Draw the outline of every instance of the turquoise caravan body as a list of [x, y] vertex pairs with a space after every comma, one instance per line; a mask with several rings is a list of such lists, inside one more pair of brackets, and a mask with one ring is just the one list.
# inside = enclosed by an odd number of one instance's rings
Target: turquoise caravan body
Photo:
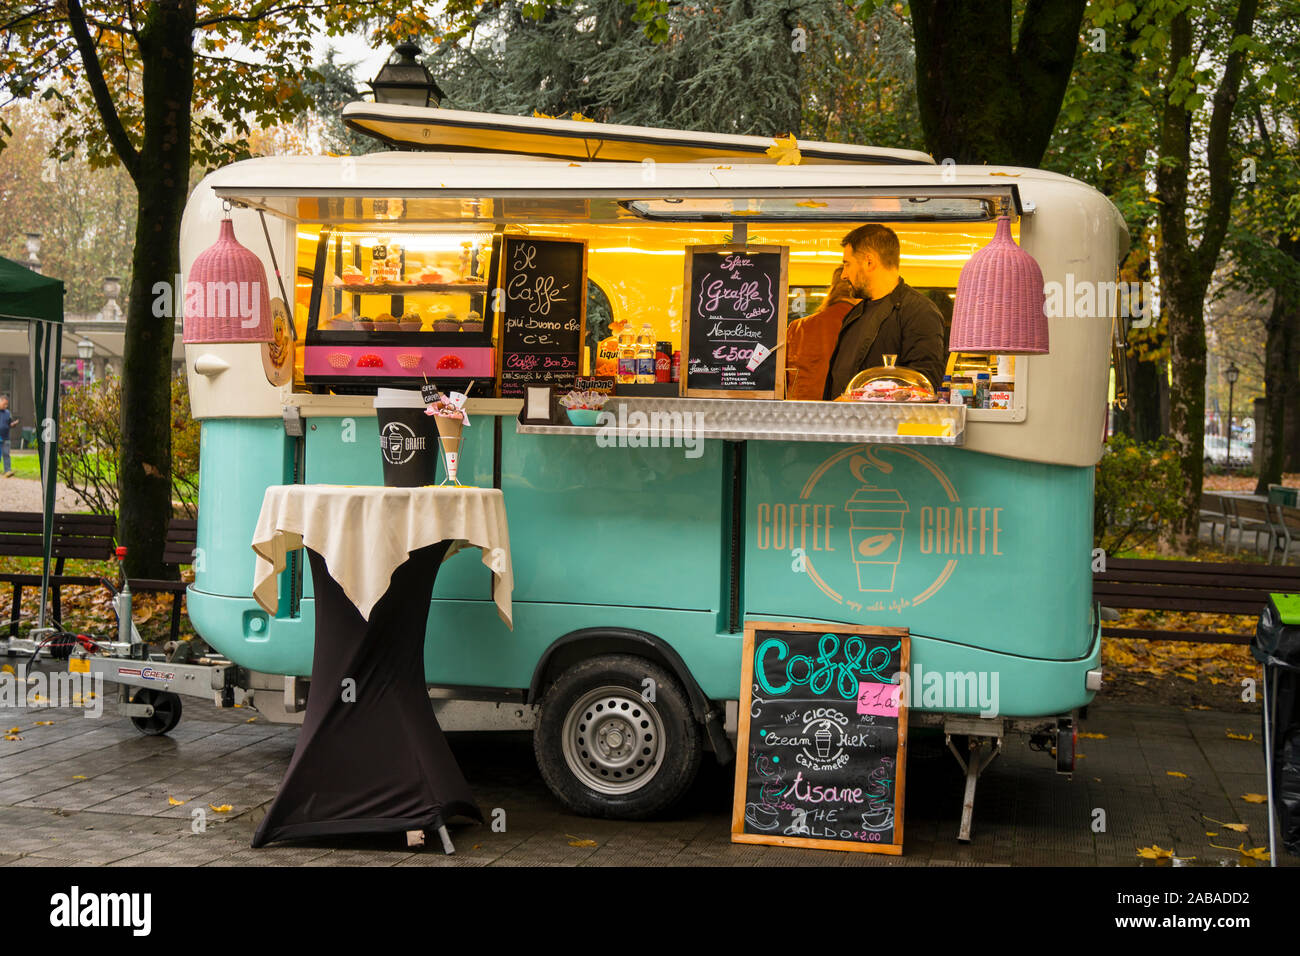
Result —
[[[657, 337], [681, 348], [684, 252], [690, 245], [750, 241], [789, 248], [790, 313], [814, 310], [851, 227], [870, 221], [888, 223], [901, 237], [904, 278], [949, 311], [961, 264], [991, 239], [998, 209], [1010, 209], [1019, 243], [1039, 262], [1049, 287], [1050, 353], [1014, 357], [1014, 394], [1002, 409], [942, 406], [933, 429], [900, 429], [902, 410], [867, 404], [719, 398], [616, 398], [621, 430], [523, 424], [520, 401], [476, 385], [458, 468], [462, 482], [503, 489], [512, 542], [514, 631], [502, 625], [490, 596], [490, 572], [476, 557], [454, 556], [437, 577], [426, 647], [426, 678], [446, 729], [531, 727], [542, 772], [559, 798], [582, 812], [634, 816], [660, 811], [685, 790], [705, 750], [729, 758], [740, 692], [741, 644], [746, 620], [904, 626], [911, 632], [911, 719], [982, 743], [1013, 727], [1055, 737], [1064, 767], [1072, 760], [1069, 715], [1088, 704], [1100, 682], [1100, 627], [1091, 584], [1093, 474], [1105, 433], [1117, 268], [1129, 239], [1116, 209], [1094, 189], [1059, 175], [1026, 169], [938, 166], [923, 154], [804, 142], [801, 165], [775, 165], [757, 139], [353, 103], [344, 118], [405, 149], [356, 157], [288, 157], [245, 160], [211, 174], [196, 188], [183, 218], [182, 259], [186, 271], [230, 215], [238, 239], [262, 260], [277, 310], [295, 317], [297, 343], [186, 341], [192, 412], [202, 423], [198, 552], [187, 608], [198, 634], [248, 672], [246, 698], [275, 719], [299, 719], [310, 684], [314, 620], [313, 579], [303, 560], [282, 574], [275, 614], [254, 602], [252, 534], [266, 487], [286, 483], [383, 484], [370, 380], [312, 376], [312, 337], [341, 320], [359, 350], [384, 318], [483, 314], [488, 326], [473, 348], [494, 348], [489, 283], [372, 301], [348, 292], [347, 275], [380, 274], [399, 245], [408, 270], [497, 274], [491, 255], [504, 235], [552, 236], [586, 243], [587, 318], [652, 324]], [[612, 716], [586, 738], [582, 716], [595, 708]], [[672, 435], [637, 428], [672, 420]], [[1089, 306], [1072, 290], [1098, 290]]]

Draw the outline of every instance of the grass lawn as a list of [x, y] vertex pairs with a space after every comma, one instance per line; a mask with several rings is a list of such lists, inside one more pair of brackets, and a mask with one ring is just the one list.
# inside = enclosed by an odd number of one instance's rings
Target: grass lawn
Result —
[[39, 479], [40, 475], [39, 464], [39, 458], [35, 450], [11, 451], [11, 461], [13, 470], [17, 478]]

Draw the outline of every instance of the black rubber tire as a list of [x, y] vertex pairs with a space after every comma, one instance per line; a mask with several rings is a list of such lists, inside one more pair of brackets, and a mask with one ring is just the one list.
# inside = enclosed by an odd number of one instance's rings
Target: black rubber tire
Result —
[[[587, 816], [634, 820], [656, 816], [671, 808], [689, 790], [700, 765], [703, 746], [701, 730], [692, 713], [689, 699], [677, 679], [661, 666], [642, 657], [616, 654], [596, 657], [571, 666], [552, 683], [542, 697], [533, 738], [538, 768], [549, 789], [569, 810]], [[646, 677], [655, 681], [655, 701], [643, 703], [656, 712], [664, 732], [658, 769], [642, 788], [611, 795], [592, 788], [575, 775], [565, 759], [562, 740], [566, 716], [585, 694], [607, 685], [627, 688], [640, 698]]]
[[132, 723], [140, 733], [149, 736], [165, 735], [177, 726], [182, 716], [182, 701], [178, 695], [168, 692], [145, 688], [137, 690], [132, 699], [132, 703], [153, 705], [154, 709], [153, 717], [129, 717]]

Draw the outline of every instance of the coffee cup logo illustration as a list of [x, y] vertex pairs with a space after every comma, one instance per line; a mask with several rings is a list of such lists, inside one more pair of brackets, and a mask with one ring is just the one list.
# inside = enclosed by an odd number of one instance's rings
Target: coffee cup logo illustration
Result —
[[380, 433], [381, 450], [385, 461], [391, 465], [401, 465], [411, 460], [417, 450], [423, 449], [425, 441], [423, 437], [418, 438], [410, 427], [400, 422], [388, 422], [383, 427]]
[[893, 592], [898, 567], [902, 554], [904, 517], [910, 508], [896, 489], [884, 489], [865, 485], [856, 490], [845, 506], [850, 518], [850, 540], [860, 592]]

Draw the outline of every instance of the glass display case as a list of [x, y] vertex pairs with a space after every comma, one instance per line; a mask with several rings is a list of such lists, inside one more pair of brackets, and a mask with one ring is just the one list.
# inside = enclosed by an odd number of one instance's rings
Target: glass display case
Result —
[[472, 379], [490, 384], [496, 370], [488, 276], [494, 260], [492, 234], [480, 232], [359, 232], [338, 230], [326, 225], [315, 235], [299, 231], [299, 288], [307, 286], [306, 329], [300, 380], [309, 387], [343, 393], [366, 393], [381, 385], [433, 382], [444, 388], [462, 387]]

